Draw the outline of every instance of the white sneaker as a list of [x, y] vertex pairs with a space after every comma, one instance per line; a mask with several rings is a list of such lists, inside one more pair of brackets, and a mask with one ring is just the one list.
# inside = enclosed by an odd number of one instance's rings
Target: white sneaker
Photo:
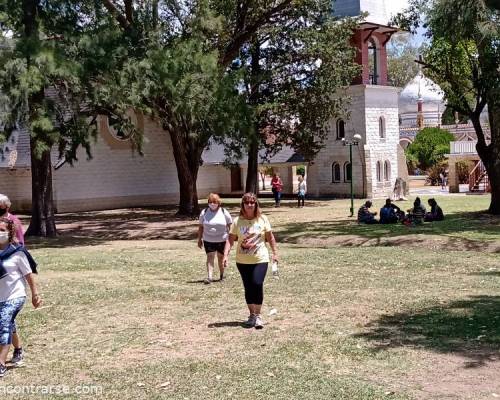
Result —
[[247, 320], [247, 321], [244, 322], [244, 325], [247, 327], [254, 327], [255, 325], [256, 319], [256, 315], [252, 314], [250, 314]]
[[260, 314], [255, 316], [255, 320], [254, 325], [255, 329], [263, 329], [264, 325], [264, 323], [262, 319]]

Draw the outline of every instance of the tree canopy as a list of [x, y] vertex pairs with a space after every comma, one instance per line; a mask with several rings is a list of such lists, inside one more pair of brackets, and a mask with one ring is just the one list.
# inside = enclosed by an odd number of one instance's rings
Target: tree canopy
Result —
[[[408, 14], [399, 16], [399, 22], [411, 29], [416, 27], [424, 14], [432, 43], [424, 54], [424, 65], [427, 76], [432, 79], [443, 89], [448, 106], [462, 114], [468, 116], [474, 126], [478, 141], [476, 148], [479, 155], [486, 168], [491, 186], [492, 195], [489, 211], [494, 214], [500, 214], [500, 71], [498, 67], [500, 63], [500, 36], [499, 11], [492, 7], [494, 2], [487, 2], [483, 0], [436, 0], [432, 2], [412, 0]], [[491, 142], [487, 142], [481, 123], [480, 115], [487, 105], [491, 135]]]
[[449, 154], [450, 150], [450, 141], [454, 140], [454, 135], [446, 130], [438, 128], [423, 128], [417, 135], [413, 143], [410, 144], [405, 151], [409, 159], [416, 160], [419, 168], [423, 170], [427, 170], [444, 159], [446, 154]]

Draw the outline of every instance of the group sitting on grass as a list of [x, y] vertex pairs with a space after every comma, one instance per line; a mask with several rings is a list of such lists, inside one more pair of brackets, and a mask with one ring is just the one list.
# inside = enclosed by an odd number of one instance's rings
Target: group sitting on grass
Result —
[[424, 222], [441, 221], [445, 218], [442, 210], [437, 203], [435, 199], [432, 198], [427, 201], [431, 209], [429, 213], [421, 203], [421, 199], [418, 197], [414, 200], [413, 208], [407, 210], [407, 214], [394, 204], [392, 203], [391, 199], [386, 199], [386, 203], [380, 210], [380, 220], [375, 219], [377, 212], [372, 212], [369, 210], [373, 204], [370, 200], [366, 201], [358, 210], [357, 219], [359, 223], [372, 224], [392, 224], [400, 222], [408, 226], [413, 226], [421, 224]]

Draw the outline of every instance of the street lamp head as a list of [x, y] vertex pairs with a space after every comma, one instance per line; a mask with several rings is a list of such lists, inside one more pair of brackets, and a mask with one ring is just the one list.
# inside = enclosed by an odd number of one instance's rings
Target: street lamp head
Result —
[[362, 138], [360, 134], [356, 134], [353, 136], [353, 140], [357, 142], [361, 141]]

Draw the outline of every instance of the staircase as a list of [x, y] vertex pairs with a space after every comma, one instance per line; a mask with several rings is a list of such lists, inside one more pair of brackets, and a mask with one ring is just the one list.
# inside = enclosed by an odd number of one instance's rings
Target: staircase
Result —
[[469, 175], [469, 192], [490, 192], [491, 190], [489, 179], [487, 174], [486, 169], [482, 161], [478, 161], [473, 169]]

